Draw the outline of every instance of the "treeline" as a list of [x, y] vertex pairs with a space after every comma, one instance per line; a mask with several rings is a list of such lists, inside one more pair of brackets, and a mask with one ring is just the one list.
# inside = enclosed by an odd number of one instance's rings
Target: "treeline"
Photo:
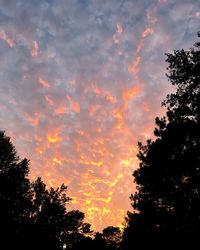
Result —
[[121, 233], [118, 227], [108, 227], [104, 229], [102, 233], [94, 233], [91, 229], [91, 225], [84, 221], [84, 213], [77, 210], [67, 211], [67, 203], [71, 200], [66, 194], [67, 188], [64, 184], [57, 188], [52, 188], [48, 189], [40, 177], [32, 183], [28, 178], [29, 168], [29, 161], [26, 159], [21, 160], [17, 155], [15, 148], [11, 142], [10, 138], [6, 136], [4, 132], [0, 132], [0, 244], [6, 247], [4, 249], [50, 249], [54, 250], [61, 249], [115, 249], [121, 239]]
[[118, 227], [107, 227], [100, 233], [91, 231], [91, 226], [84, 221], [84, 213], [77, 210], [67, 211], [67, 203], [71, 200], [66, 194], [67, 188], [64, 184], [58, 188], [47, 188], [41, 178], [33, 182], [28, 179], [29, 167], [29, 161], [26, 159], [20, 160], [10, 139], [4, 132], [0, 132], [0, 249], [38, 250], [42, 249], [53, 250], [67, 249], [71, 250], [88, 249], [127, 250], [145, 246], [163, 248], [164, 244], [170, 247], [173, 241], [185, 243], [188, 239], [198, 240], [200, 233], [200, 45], [198, 41], [194, 47], [188, 50], [176, 50], [171, 54], [167, 54], [168, 72], [167, 77], [175, 88], [175, 92], [168, 95], [163, 104], [167, 110], [165, 117], [156, 117], [156, 127], [154, 131], [155, 139], [147, 141], [145, 145], [138, 143], [139, 149], [138, 157], [140, 162], [139, 168], [132, 174], [138, 190], [131, 197], [133, 212], [127, 212], [126, 225], [122, 233]]
[[108, 227], [104, 229], [102, 233], [96, 233], [91, 230], [91, 225], [84, 221], [84, 213], [77, 210], [67, 211], [67, 203], [71, 200], [66, 194], [67, 188], [64, 184], [57, 188], [52, 188], [48, 189], [40, 177], [32, 183], [28, 178], [29, 168], [29, 161], [26, 159], [20, 160], [10, 139], [1, 130], [0, 135], [0, 249], [38, 250], [46, 249], [50, 250], [71, 249], [108, 249], [112, 250], [116, 249], [121, 239], [121, 233], [118, 227]]

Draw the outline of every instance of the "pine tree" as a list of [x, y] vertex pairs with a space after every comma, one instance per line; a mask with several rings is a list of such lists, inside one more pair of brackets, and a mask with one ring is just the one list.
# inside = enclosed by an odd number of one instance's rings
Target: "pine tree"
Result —
[[128, 213], [127, 223], [128, 225], [124, 233], [124, 249], [132, 249], [133, 245], [141, 245], [141, 237], [148, 239], [154, 244], [165, 239], [165, 243], [174, 237], [182, 240], [183, 243], [192, 233], [194, 237], [200, 233], [200, 49], [200, 43], [197, 43], [194, 47], [187, 51], [183, 50], [177, 50], [171, 54], [167, 54], [168, 72], [167, 76], [169, 80], [175, 88], [175, 93], [169, 94], [163, 104], [167, 109], [166, 117], [156, 118], [156, 127], [154, 133], [156, 138], [153, 140], [148, 140], [146, 144], [139, 143], [139, 152], [138, 156], [140, 163], [139, 167], [133, 174], [135, 182], [137, 186], [137, 191], [131, 196], [132, 206], [134, 211]]
[[20, 160], [12, 143], [9, 137], [6, 136], [4, 132], [0, 132], [0, 240], [0, 244], [6, 245], [6, 250], [17, 244], [20, 240], [22, 234], [23, 228], [28, 222], [30, 215], [30, 208], [32, 204], [31, 200], [32, 198], [32, 194], [29, 181], [27, 177], [29, 170], [28, 166], [29, 162], [27, 159]]

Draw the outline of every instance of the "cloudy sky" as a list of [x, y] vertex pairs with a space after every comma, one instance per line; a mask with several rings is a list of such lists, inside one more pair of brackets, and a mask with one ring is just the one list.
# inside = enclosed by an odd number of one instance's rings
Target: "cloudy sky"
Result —
[[163, 99], [172, 89], [165, 76], [166, 66], [164, 53], [171, 52], [175, 49], [188, 48], [195, 44], [197, 31], [200, 30], [200, 1], [194, 0], [21, 0], [0, 0], [0, 129], [5, 131], [12, 139], [21, 157], [26, 157], [31, 160], [30, 169], [31, 180], [40, 175], [49, 186], [57, 186], [63, 183], [68, 184], [68, 193], [73, 199], [68, 209], [79, 209], [86, 213], [86, 221], [90, 222], [95, 230], [100, 230], [109, 225], [119, 226], [123, 222], [126, 211], [131, 209], [129, 197], [135, 188], [131, 174], [138, 165], [136, 157], [137, 149], [137, 141], [143, 141], [152, 136], [155, 116], [163, 114], [160, 104]]

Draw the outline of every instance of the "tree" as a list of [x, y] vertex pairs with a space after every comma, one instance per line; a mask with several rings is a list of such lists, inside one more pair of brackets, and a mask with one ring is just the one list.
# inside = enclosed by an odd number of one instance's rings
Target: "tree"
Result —
[[194, 236], [200, 233], [200, 49], [200, 43], [197, 43], [193, 48], [187, 51], [183, 50], [177, 50], [171, 54], [167, 54], [168, 70], [167, 76], [169, 80], [175, 87], [175, 93], [169, 94], [163, 104], [167, 109], [166, 117], [156, 118], [155, 139], [147, 141], [146, 146], [139, 142], [139, 152], [138, 156], [140, 163], [139, 168], [133, 174], [135, 182], [137, 185], [137, 191], [131, 197], [132, 205], [134, 212], [129, 212], [127, 219], [127, 226], [124, 232], [123, 239], [124, 249], [132, 249], [132, 246], [141, 245], [141, 237], [146, 238], [154, 244], [160, 241], [169, 241], [169, 237], [175, 237], [184, 241], [184, 236], [193, 234]]
[[102, 249], [109, 250], [116, 250], [120, 248], [121, 238], [121, 231], [119, 227], [107, 226], [109, 227], [104, 228], [102, 232], [103, 233], [96, 233], [93, 242], [93, 249], [99, 249], [104, 250]]
[[29, 170], [28, 165], [29, 163], [27, 159], [20, 160], [20, 159], [17, 155], [16, 150], [11, 141], [9, 137], [6, 136], [4, 132], [0, 131], [0, 244], [4, 245], [8, 249], [15, 245], [19, 243], [22, 235], [22, 228], [26, 225], [30, 215], [30, 208], [32, 204], [31, 200], [32, 198], [32, 193], [30, 187], [30, 183], [27, 177]]
[[27, 239], [29, 243], [32, 242], [30, 247], [29, 245], [29, 249], [39, 249], [58, 250], [62, 250], [65, 246], [68, 249], [76, 249], [75, 246], [77, 246], [79, 242], [86, 239], [86, 235], [90, 233], [90, 224], [84, 222], [84, 213], [77, 210], [73, 210], [68, 212], [66, 208], [67, 203], [71, 200], [66, 194], [67, 187], [63, 184], [57, 188], [52, 188], [52, 187], [48, 189], [41, 179], [42, 178], [38, 178], [35, 182], [32, 183], [33, 193], [33, 207], [32, 211], [31, 220], [30, 231], [28, 231]]
[[119, 227], [107, 226], [109, 227], [104, 228], [102, 233], [102, 237], [106, 242], [107, 247], [111, 250], [111, 249], [115, 250], [119, 249], [121, 241], [121, 231]]
[[32, 209], [30, 229], [27, 235], [28, 243], [29, 245], [31, 241], [31, 246], [29, 246], [29, 249], [47, 249], [51, 250], [63, 249], [64, 241], [64, 237], [68, 223], [67, 217], [66, 204], [70, 199], [70, 198], [66, 196], [66, 190], [67, 188], [64, 184], [60, 187], [55, 189], [53, 188], [47, 189], [40, 177], [34, 182], [32, 183], [33, 195], [32, 203], [33, 203]]
[[67, 211], [66, 206], [70, 199], [66, 194], [67, 187], [64, 184], [57, 188], [47, 188], [40, 177], [39, 179], [31, 183], [28, 178], [29, 168], [29, 161], [26, 159], [20, 160], [12, 143], [9, 137], [6, 136], [4, 132], [0, 132], [0, 246], [7, 250], [15, 249], [26, 250], [26, 249], [33, 250], [41, 250], [45, 249], [52, 250], [62, 250], [66, 245], [68, 250], [75, 246], [80, 242], [84, 242], [88, 244], [93, 240], [87, 236], [91, 233], [90, 224], [84, 222], [84, 213], [77, 210]]
[[69, 250], [76, 250], [83, 249], [87, 248], [88, 250], [90, 244], [92, 241], [93, 240], [89, 237], [92, 233], [91, 229], [91, 225], [89, 223], [85, 223], [84, 220], [85, 216], [84, 213], [77, 210], [71, 210], [73, 211], [69, 211], [66, 215], [66, 219], [67, 223], [65, 239], [65, 244]]

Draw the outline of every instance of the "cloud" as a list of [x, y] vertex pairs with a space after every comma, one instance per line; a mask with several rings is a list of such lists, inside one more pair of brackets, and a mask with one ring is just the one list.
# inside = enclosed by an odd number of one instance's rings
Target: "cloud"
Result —
[[2, 30], [0, 32], [0, 38], [6, 42], [7, 42], [7, 43], [11, 48], [15, 46], [15, 45], [14, 41], [10, 38], [9, 37], [5, 32], [6, 31]]
[[177, 49], [190, 47], [195, 41], [199, 25], [199, 14], [200, 4], [196, 1], [147, 0], [137, 1], [128, 0], [122, 1], [109, 0], [95, 1], [91, 0], [83, 1], [78, 0], [42, 1], [36, 0], [8, 1], [2, 0], [0, 8], [0, 60], [1, 64], [0, 81], [0, 118], [1, 126], [12, 138], [21, 156], [31, 158], [30, 175], [32, 179], [41, 176], [47, 184], [56, 186], [65, 182], [69, 187], [69, 194], [73, 199], [70, 207], [85, 211], [88, 222], [92, 223], [94, 228], [99, 230], [108, 225], [120, 225], [130, 205], [129, 196], [135, 189], [131, 172], [139, 166], [136, 157], [138, 140], [144, 141], [152, 135], [155, 116], [164, 112], [160, 107], [160, 103], [168, 92], [172, 90], [165, 77], [166, 67], [164, 53]]

